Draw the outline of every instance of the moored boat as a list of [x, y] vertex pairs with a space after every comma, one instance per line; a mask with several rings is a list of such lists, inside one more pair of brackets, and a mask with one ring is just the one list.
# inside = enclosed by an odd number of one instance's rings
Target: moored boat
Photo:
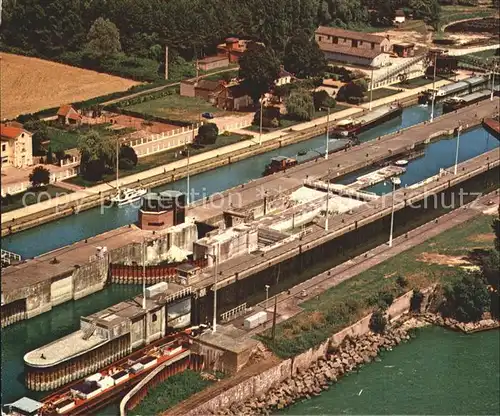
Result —
[[115, 196], [110, 199], [111, 203], [116, 205], [121, 206], [135, 202], [141, 199], [141, 197], [147, 193], [147, 189], [135, 189], [125, 188], [120, 190]]
[[334, 126], [330, 133], [333, 137], [350, 137], [355, 136], [373, 127], [391, 119], [401, 116], [403, 109], [400, 104], [392, 104], [383, 106], [377, 108], [360, 117], [341, 120]]
[[286, 169], [297, 165], [298, 163], [297, 159], [292, 158], [284, 156], [277, 156], [273, 157], [268, 165], [266, 165], [263, 175], [264, 176], [270, 175], [278, 172], [286, 170]]
[[[457, 96], [451, 97], [447, 99], [443, 102], [443, 112], [444, 114], [455, 111], [461, 108], [474, 104], [490, 97], [492, 91], [488, 89], [484, 89], [462, 96]], [[494, 95], [498, 95], [499, 89], [497, 86], [494, 91]]]

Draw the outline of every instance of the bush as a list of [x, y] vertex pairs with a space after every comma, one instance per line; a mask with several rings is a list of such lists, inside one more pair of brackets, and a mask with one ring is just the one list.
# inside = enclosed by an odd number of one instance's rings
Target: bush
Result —
[[314, 115], [314, 106], [313, 102], [312, 95], [308, 90], [297, 90], [292, 92], [286, 101], [286, 105], [287, 113], [288, 117], [294, 120], [305, 121], [311, 120]]
[[473, 274], [461, 271], [462, 278], [452, 285], [445, 288], [445, 296], [446, 300], [445, 307], [445, 312], [461, 322], [472, 322], [480, 320], [484, 312], [490, 311], [491, 299], [485, 282], [481, 276], [477, 274]]
[[385, 330], [387, 324], [387, 320], [383, 312], [379, 310], [376, 310], [372, 315], [370, 319], [369, 326], [370, 330], [376, 333], [383, 333]]
[[410, 303], [410, 310], [415, 313], [420, 312], [421, 305], [424, 297], [423, 293], [418, 289], [414, 289], [412, 297]]
[[393, 303], [394, 299], [394, 295], [391, 293], [387, 291], [382, 291], [384, 292], [379, 292], [375, 295], [371, 296], [368, 300], [368, 304], [371, 306], [377, 306], [380, 310], [385, 310]]
[[32, 184], [33, 187], [36, 188], [42, 185], [44, 185], [49, 184], [50, 180], [50, 171], [44, 167], [42, 166], [38, 166], [33, 169], [32, 173], [29, 174], [29, 180]]
[[346, 101], [348, 102], [346, 103], [358, 105], [362, 103], [363, 102], [363, 98], [359, 97], [354, 97], [350, 96], [352, 97], [348, 97]]
[[397, 279], [396, 277], [396, 282], [398, 286], [402, 288], [406, 288], [408, 283], [406, 278], [404, 276], [398, 275]]
[[214, 123], [206, 123], [199, 128], [198, 133], [197, 139], [199, 144], [207, 145], [208, 144], [213, 144], [215, 143], [219, 133], [218, 126]]
[[314, 107], [316, 111], [320, 110], [323, 108], [331, 108], [335, 107], [336, 103], [336, 102], [326, 91], [322, 90], [318, 91], [314, 91], [313, 96]]
[[130, 159], [123, 158], [120, 158], [119, 163], [119, 168], [125, 170], [131, 170], [135, 167], [136, 163], [135, 165]]
[[269, 127], [276, 128], [278, 128], [280, 125], [280, 121], [276, 118], [274, 118], [270, 121], [269, 126]]
[[126, 160], [131, 163], [133, 167], [137, 165], [138, 159], [137, 155], [135, 151], [131, 146], [127, 145], [123, 145], [120, 149], [120, 156], [119, 154], [120, 160], [120, 164], [122, 159]]

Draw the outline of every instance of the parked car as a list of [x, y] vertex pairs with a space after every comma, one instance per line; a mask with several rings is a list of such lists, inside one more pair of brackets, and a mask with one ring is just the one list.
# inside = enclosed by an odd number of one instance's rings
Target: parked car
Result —
[[213, 119], [215, 117], [213, 113], [206, 112], [202, 114], [202, 118], [203, 117], [207, 119]]

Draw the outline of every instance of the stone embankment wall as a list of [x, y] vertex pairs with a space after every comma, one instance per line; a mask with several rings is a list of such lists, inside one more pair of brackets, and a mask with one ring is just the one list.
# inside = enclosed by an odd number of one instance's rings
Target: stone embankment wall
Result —
[[[250, 378], [240, 383], [187, 413], [187, 416], [214, 414], [221, 414], [236, 415], [265, 413], [271, 409], [288, 405], [298, 398], [306, 395], [317, 394], [324, 388], [328, 387], [328, 382], [335, 381], [337, 377], [353, 369], [358, 365], [372, 360], [382, 348], [392, 347], [407, 337], [406, 330], [395, 328], [384, 335], [371, 334], [369, 328], [370, 314], [354, 324], [335, 334], [320, 345], [292, 358], [283, 361], [276, 366], [260, 374]], [[394, 300], [387, 311], [387, 315], [394, 320], [409, 310], [413, 290]], [[335, 355], [328, 352], [333, 348], [339, 348]], [[358, 340], [355, 342], [348, 341], [354, 339]], [[322, 373], [322, 377], [315, 373]]]

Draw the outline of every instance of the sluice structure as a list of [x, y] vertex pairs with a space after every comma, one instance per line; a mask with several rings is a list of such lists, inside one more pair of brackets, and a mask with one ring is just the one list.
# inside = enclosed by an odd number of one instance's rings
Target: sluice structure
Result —
[[147, 288], [144, 296], [139, 296], [113, 306], [89, 316], [81, 317], [80, 329], [60, 339], [29, 352], [24, 356], [26, 385], [32, 390], [41, 391], [51, 390], [96, 371], [101, 368], [116, 361], [129, 354], [134, 350], [164, 337], [167, 333], [167, 328], [179, 329], [189, 326], [191, 319], [191, 287], [178, 285], [174, 283], [161, 283]]

